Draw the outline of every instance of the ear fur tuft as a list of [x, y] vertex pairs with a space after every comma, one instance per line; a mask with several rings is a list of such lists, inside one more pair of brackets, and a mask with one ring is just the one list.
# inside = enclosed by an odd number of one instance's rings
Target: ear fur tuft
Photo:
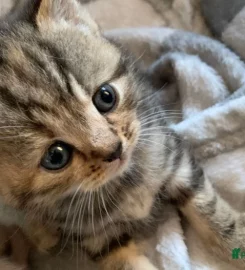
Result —
[[98, 32], [98, 27], [96, 23], [92, 19], [89, 15], [76, 0], [42, 0], [36, 17], [36, 22], [39, 28], [42, 29], [42, 27], [48, 24], [63, 22], [79, 27], [83, 26], [87, 27], [94, 32]]

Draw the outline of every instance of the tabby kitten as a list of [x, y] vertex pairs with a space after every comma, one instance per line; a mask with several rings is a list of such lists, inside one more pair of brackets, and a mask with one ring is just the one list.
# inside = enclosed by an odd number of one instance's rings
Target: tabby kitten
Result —
[[[0, 194], [5, 203], [25, 213], [27, 219], [36, 219], [47, 228], [54, 227], [60, 230], [68, 239], [76, 237], [83, 251], [99, 264], [100, 269], [128, 269], [132, 270], [157, 269], [146, 256], [143, 243], [154, 234], [157, 228], [165, 219], [164, 208], [169, 203], [174, 203], [188, 219], [210, 248], [228, 260], [232, 248], [242, 246], [245, 242], [244, 230], [245, 216], [236, 212], [221, 199], [194, 160], [185, 144], [179, 137], [166, 127], [161, 99], [147, 83], [143, 81], [117, 47], [101, 36], [97, 26], [81, 8], [75, 0], [37, 0], [28, 2], [22, 14], [14, 14], [2, 27], [0, 38], [0, 124], [0, 147], [1, 151], [0, 176]], [[236, 262], [244, 265], [244, 261]]]

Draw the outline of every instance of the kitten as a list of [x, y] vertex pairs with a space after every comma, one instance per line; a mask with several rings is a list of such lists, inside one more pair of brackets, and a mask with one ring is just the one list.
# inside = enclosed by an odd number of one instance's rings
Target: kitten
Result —
[[[97, 262], [101, 269], [155, 270], [156, 268], [145, 255], [144, 242], [154, 234], [158, 226], [166, 219], [165, 208], [168, 203], [174, 203], [190, 222], [210, 248], [225, 259], [229, 261], [231, 248], [242, 246], [245, 241], [243, 234], [245, 221], [244, 215], [236, 212], [220, 198], [191, 155], [187, 146], [177, 135], [167, 128], [161, 99], [134, 69], [132, 64], [120, 51], [118, 47], [107, 40], [101, 35], [97, 26], [75, 0], [38, 0], [28, 2], [21, 15], [15, 14], [2, 27], [0, 38], [0, 125], [0, 147], [1, 151], [0, 176], [0, 194], [5, 203], [25, 214], [28, 220], [34, 219], [45, 227], [55, 227], [65, 234], [68, 240], [75, 237], [80, 241], [81, 249]], [[233, 262], [244, 266], [244, 260]]]

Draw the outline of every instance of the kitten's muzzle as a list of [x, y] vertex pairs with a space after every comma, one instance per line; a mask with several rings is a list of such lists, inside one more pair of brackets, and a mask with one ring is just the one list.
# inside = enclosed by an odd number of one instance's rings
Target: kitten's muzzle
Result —
[[111, 154], [110, 153], [106, 159], [104, 159], [105, 162], [109, 162], [109, 163], [121, 158], [122, 153], [123, 151], [122, 142], [119, 142], [115, 148], [115, 149]]

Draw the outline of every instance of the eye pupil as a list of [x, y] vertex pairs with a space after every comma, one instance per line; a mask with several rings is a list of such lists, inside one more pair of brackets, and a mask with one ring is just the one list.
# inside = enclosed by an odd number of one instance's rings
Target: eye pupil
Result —
[[106, 103], [112, 103], [113, 101], [113, 96], [110, 92], [105, 89], [102, 89], [100, 93], [101, 93], [101, 99]]
[[61, 169], [66, 166], [69, 162], [71, 158], [72, 153], [72, 149], [69, 145], [62, 142], [57, 142], [50, 146], [50, 147], [42, 159], [41, 164], [42, 167], [48, 170], [57, 170]]
[[49, 156], [50, 160], [51, 163], [56, 165], [62, 163], [64, 156], [62, 154], [62, 148], [60, 147], [55, 149], [54, 149], [51, 151]]
[[99, 112], [104, 113], [108, 112], [113, 109], [116, 103], [116, 95], [115, 91], [111, 85], [107, 84], [101, 86], [93, 98], [93, 101], [95, 106]]

